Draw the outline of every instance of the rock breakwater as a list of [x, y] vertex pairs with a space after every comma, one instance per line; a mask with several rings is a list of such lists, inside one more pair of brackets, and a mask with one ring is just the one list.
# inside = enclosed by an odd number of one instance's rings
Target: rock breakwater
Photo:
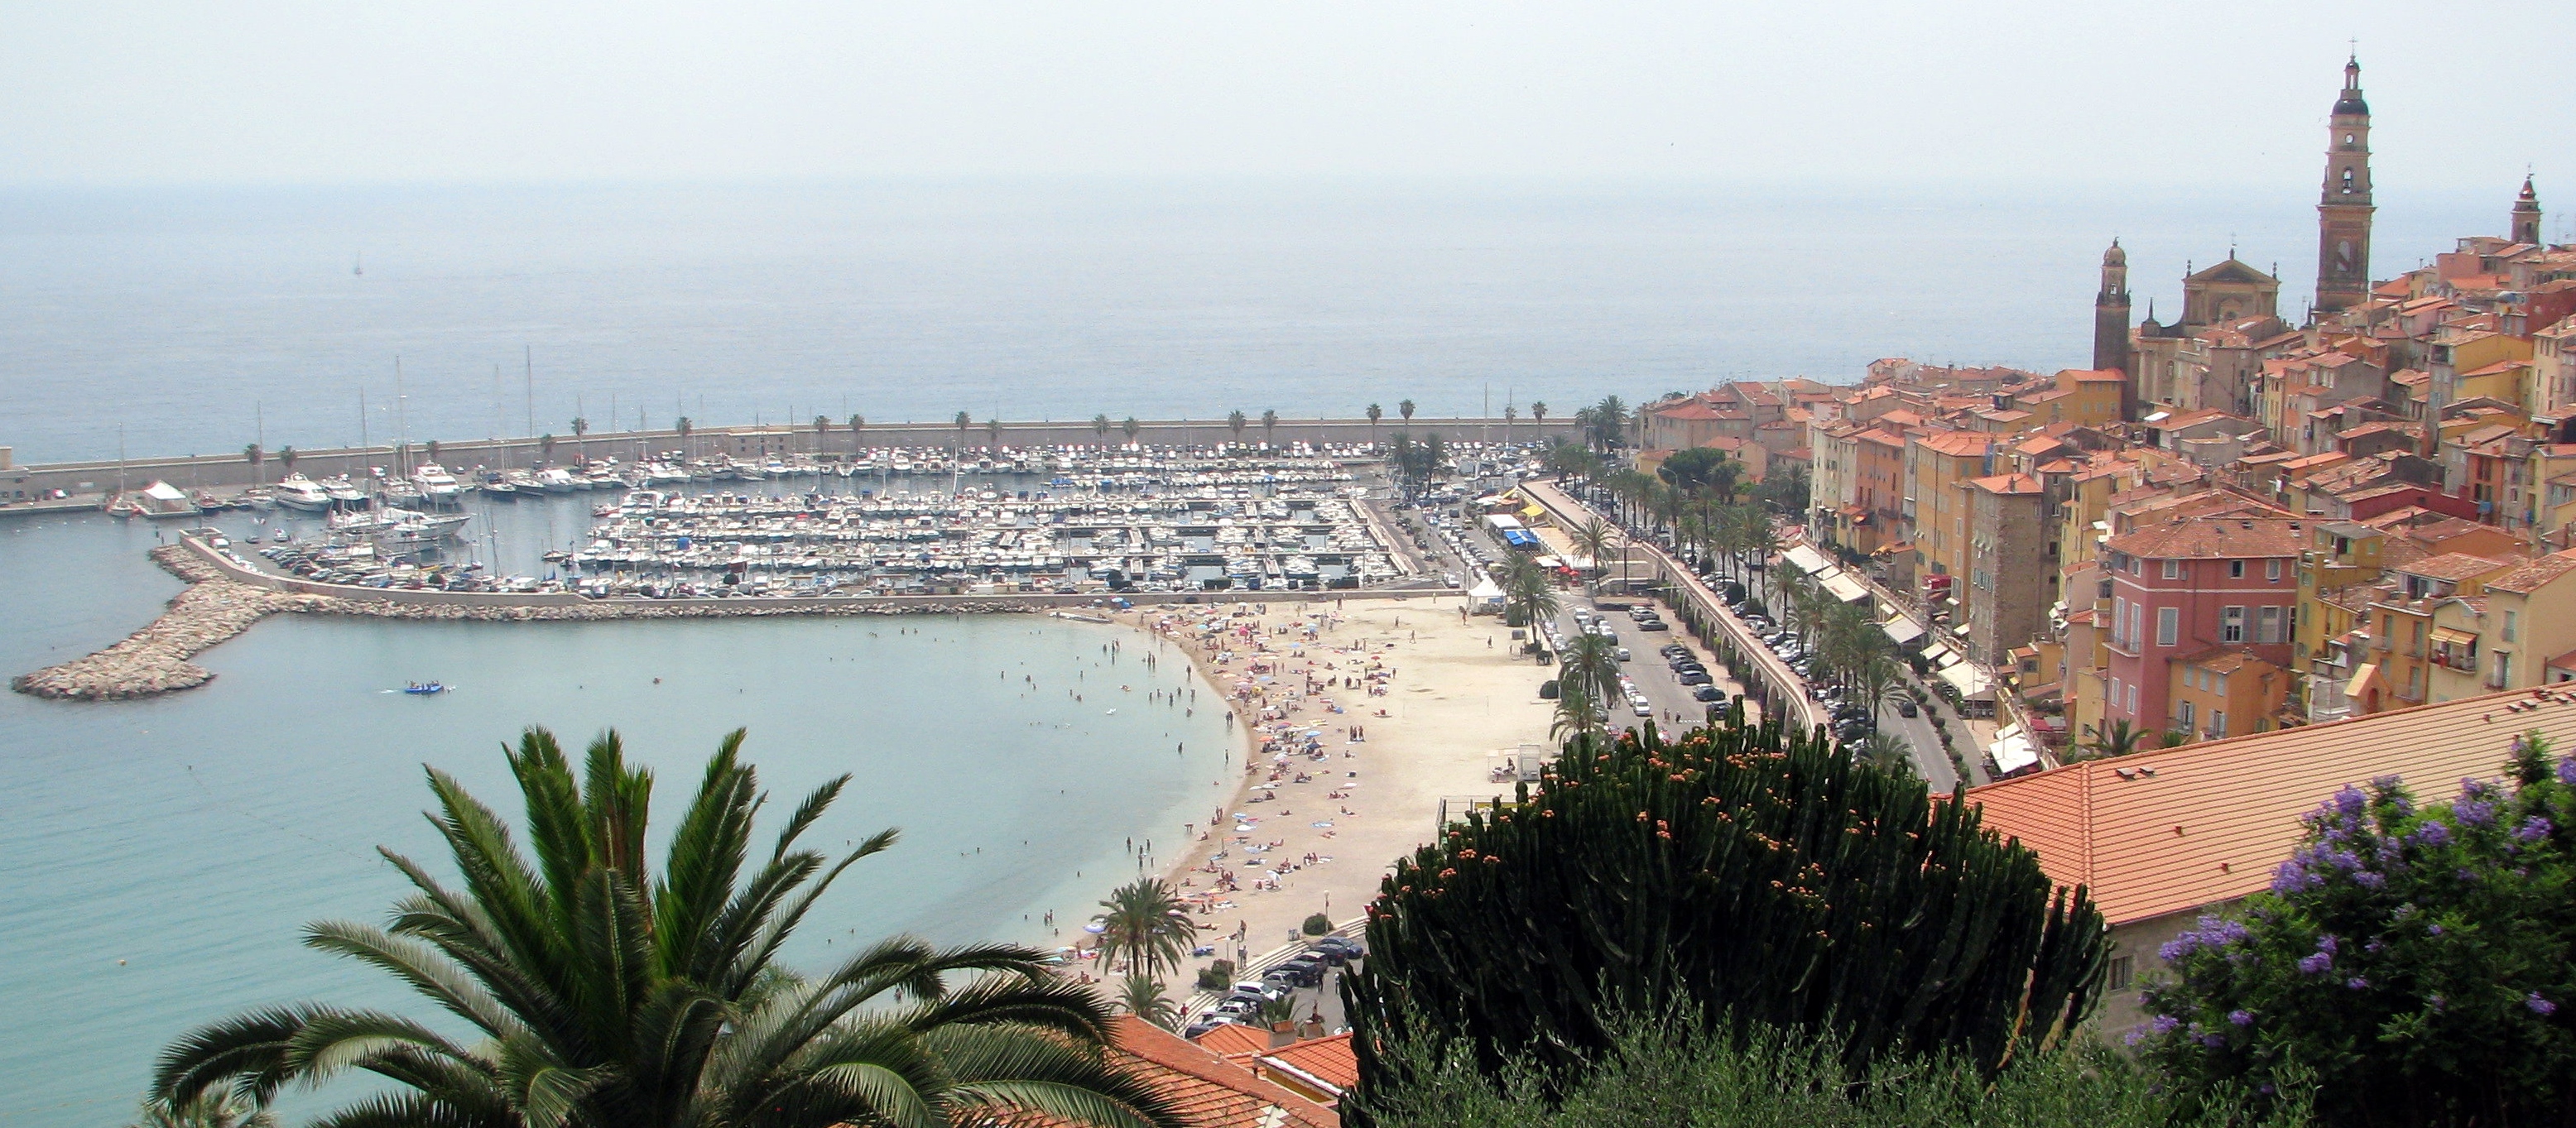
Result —
[[1048, 607], [1011, 600], [977, 599], [931, 602], [857, 602], [822, 605], [777, 604], [755, 599], [671, 601], [619, 600], [557, 606], [499, 606], [409, 602], [283, 592], [228, 578], [222, 568], [186, 547], [173, 545], [151, 551], [155, 563], [190, 584], [154, 622], [105, 650], [12, 679], [11, 689], [39, 697], [68, 700], [126, 700], [194, 688], [213, 680], [214, 674], [188, 659], [244, 631], [264, 617], [279, 613], [332, 614], [408, 620], [484, 622], [650, 620], [738, 617], [1044, 613]]
[[168, 610], [135, 634], [101, 651], [13, 679], [11, 689], [40, 697], [75, 700], [116, 700], [149, 696], [201, 686], [215, 675], [187, 659], [238, 634], [266, 616], [283, 611], [307, 610], [321, 598], [283, 593], [220, 578], [212, 566], [179, 546], [167, 546], [153, 551], [154, 560], [192, 585], [171, 601]]

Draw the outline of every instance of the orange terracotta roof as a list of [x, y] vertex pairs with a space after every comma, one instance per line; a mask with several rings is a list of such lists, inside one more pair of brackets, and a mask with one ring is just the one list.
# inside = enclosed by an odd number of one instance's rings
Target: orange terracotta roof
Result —
[[2486, 582], [2488, 590], [2527, 595], [2576, 569], [2576, 548], [2542, 557]]
[[1265, 1051], [1273, 1044], [1270, 1034], [1241, 1024], [1229, 1023], [1216, 1027], [1194, 1040], [1204, 1048], [1230, 1058], [1238, 1054]]
[[2037, 494], [2043, 492], [2043, 486], [2038, 480], [2026, 474], [2013, 473], [1973, 479], [1967, 485], [1989, 493], [2005, 495]]
[[2233, 901], [2264, 889], [2303, 834], [2299, 819], [2344, 786], [2365, 786], [2376, 777], [2395, 775], [2423, 799], [2450, 797], [2462, 777], [2498, 778], [2517, 734], [2538, 728], [2559, 748], [2576, 747], [2576, 693], [2519, 690], [2322, 724], [2093, 760], [1967, 790], [1965, 800], [1983, 807], [1983, 826], [2034, 848], [2046, 873], [2061, 884], [2086, 886], [2110, 923], [2120, 925]]
[[[1338, 1114], [1271, 1081], [1259, 1077], [1207, 1049], [1127, 1014], [1116, 1017], [1108, 1060], [1158, 1090], [1193, 1128], [1339, 1128]], [[1000, 1122], [1011, 1128], [1081, 1128], [1075, 1122], [1042, 1115], [1023, 1115]]]
[[2128, 534], [2112, 537], [2106, 543], [2110, 549], [2147, 559], [2198, 559], [2296, 557], [2306, 544], [2300, 521], [2263, 518], [2190, 517], [2158, 524], [2146, 524]]
[[1985, 454], [1994, 443], [1993, 436], [1970, 432], [1949, 432], [1925, 436], [1917, 441], [1924, 447], [1939, 453], [1956, 457]]
[[1358, 1075], [1355, 1053], [1350, 1043], [1351, 1034], [1343, 1034], [1304, 1040], [1258, 1055], [1257, 1060], [1262, 1067], [1292, 1071], [1294, 1080], [1322, 1086], [1337, 1094], [1356, 1086]]
[[2406, 565], [2402, 570], [2407, 574], [2440, 581], [2456, 582], [2477, 577], [2511, 567], [2510, 562], [2463, 553], [2446, 553]]
[[2106, 369], [2102, 370], [2068, 370], [2058, 374], [2063, 378], [2068, 378], [2080, 383], [2117, 383], [2126, 381], [2126, 374], [2120, 370]]

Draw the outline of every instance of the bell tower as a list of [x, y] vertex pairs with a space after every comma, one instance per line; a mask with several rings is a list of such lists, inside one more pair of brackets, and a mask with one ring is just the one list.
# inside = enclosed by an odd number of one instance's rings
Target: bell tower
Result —
[[2116, 238], [2104, 254], [2101, 263], [2101, 282], [2096, 298], [2092, 369], [2127, 372], [2129, 367], [2131, 298], [2126, 285], [2126, 257]]
[[2542, 212], [2537, 200], [2532, 179], [2528, 176], [2511, 211], [2511, 239], [2514, 243], [2536, 245], [2541, 244], [2541, 224]]
[[2320, 237], [2318, 273], [2314, 306], [2317, 313], [2330, 313], [2363, 303], [2368, 297], [2371, 222], [2373, 213], [2368, 141], [2369, 111], [2359, 84], [2357, 56], [2346, 63], [2344, 87], [2332, 108], [2329, 144], [2319, 212]]

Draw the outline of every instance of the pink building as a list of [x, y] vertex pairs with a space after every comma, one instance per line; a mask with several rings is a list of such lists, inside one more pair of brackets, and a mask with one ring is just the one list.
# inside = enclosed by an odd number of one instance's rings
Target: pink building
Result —
[[2177, 517], [2107, 539], [2104, 555], [2112, 591], [2105, 723], [2124, 721], [2148, 733], [2179, 727], [2172, 716], [2170, 686], [2176, 661], [2215, 646], [2246, 649], [2274, 666], [2292, 667], [2298, 597], [2294, 564], [2303, 543], [2301, 520], [2231, 517]]

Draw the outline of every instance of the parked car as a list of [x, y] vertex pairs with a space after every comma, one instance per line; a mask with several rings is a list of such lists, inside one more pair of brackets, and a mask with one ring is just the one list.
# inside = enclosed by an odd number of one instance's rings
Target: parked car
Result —
[[1639, 629], [1643, 631], [1654, 632], [1670, 631], [1670, 625], [1660, 620], [1652, 620], [1641, 624]]
[[1901, 717], [1914, 718], [1919, 715], [1921, 709], [1911, 700], [1900, 702], [1898, 706], [1898, 712]]
[[1693, 688], [1693, 696], [1695, 700], [1703, 702], [1716, 702], [1723, 701], [1726, 696], [1724, 692], [1718, 689], [1712, 684], [1703, 683]]
[[1703, 671], [1692, 670], [1683, 672], [1677, 676], [1680, 684], [1687, 686], [1710, 685], [1713, 680], [1709, 674]]
[[1326, 936], [1313, 941], [1312, 950], [1325, 953], [1340, 952], [1345, 960], [1354, 960], [1363, 959], [1366, 953], [1363, 944], [1358, 940], [1336, 936]]

